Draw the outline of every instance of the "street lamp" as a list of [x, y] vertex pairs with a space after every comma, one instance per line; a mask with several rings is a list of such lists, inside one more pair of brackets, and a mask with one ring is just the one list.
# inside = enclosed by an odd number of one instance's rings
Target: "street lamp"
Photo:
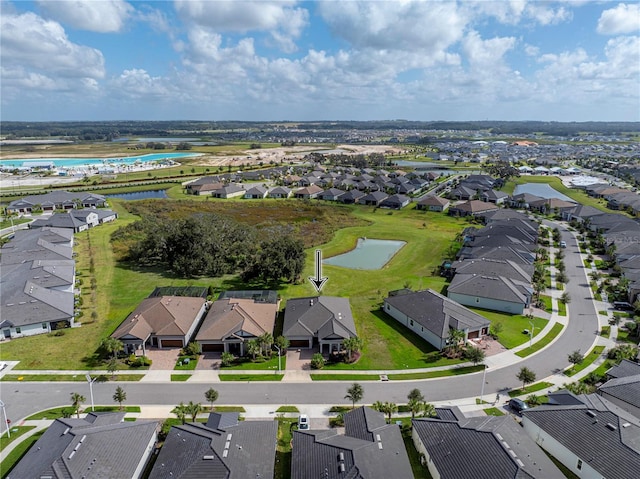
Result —
[[89, 385], [90, 391], [91, 408], [92, 412], [95, 412], [94, 405], [93, 389], [92, 388], [93, 383], [98, 378], [91, 378], [90, 374], [88, 373], [87, 372], [85, 376]]
[[531, 327], [530, 334], [530, 348], [532, 345], [532, 339], [534, 332], [534, 325], [532, 321], [529, 321]]
[[483, 401], [484, 392], [486, 373], [488, 367], [486, 364], [483, 364], [484, 367], [482, 380], [481, 393], [480, 398], [481, 404]]
[[274, 344], [273, 346], [277, 349], [278, 353], [278, 373], [280, 373], [281, 369], [281, 350], [278, 346]]
[[4, 418], [4, 421], [7, 428], [7, 437], [10, 438], [10, 428], [9, 421], [6, 414], [5, 404], [1, 399], [0, 402], [0, 407], [2, 410]]

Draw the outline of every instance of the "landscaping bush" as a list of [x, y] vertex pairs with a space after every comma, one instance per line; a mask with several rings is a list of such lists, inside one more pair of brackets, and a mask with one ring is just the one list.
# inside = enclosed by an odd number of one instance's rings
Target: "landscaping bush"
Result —
[[192, 342], [188, 343], [182, 350], [182, 355], [185, 356], [189, 356], [193, 359], [200, 354], [200, 347], [198, 343], [192, 341]]
[[135, 354], [131, 354], [127, 359], [125, 362], [131, 367], [142, 367], [149, 366], [153, 363], [150, 359], [145, 356], [135, 356]]
[[311, 368], [316, 370], [321, 369], [324, 367], [325, 363], [324, 357], [319, 353], [315, 353], [312, 357], [310, 365], [311, 365]]

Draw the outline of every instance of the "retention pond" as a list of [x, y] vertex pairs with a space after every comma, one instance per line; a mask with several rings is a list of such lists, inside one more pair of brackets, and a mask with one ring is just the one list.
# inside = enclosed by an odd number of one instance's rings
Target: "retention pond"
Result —
[[381, 269], [407, 242], [396, 240], [383, 240], [377, 239], [359, 238], [357, 242], [356, 248], [346, 253], [331, 257], [324, 260], [323, 263], [329, 265], [338, 266], [351, 269], [370, 270]]

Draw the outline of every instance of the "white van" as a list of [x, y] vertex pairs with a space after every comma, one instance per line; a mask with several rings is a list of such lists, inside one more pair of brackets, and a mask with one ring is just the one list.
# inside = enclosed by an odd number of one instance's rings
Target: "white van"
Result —
[[303, 414], [302, 413], [299, 417], [298, 422], [298, 429], [301, 430], [308, 430], [309, 428], [309, 420], [307, 415]]

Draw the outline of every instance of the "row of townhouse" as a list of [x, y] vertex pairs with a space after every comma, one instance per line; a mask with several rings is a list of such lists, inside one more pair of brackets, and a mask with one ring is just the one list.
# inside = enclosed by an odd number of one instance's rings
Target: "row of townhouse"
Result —
[[87, 192], [70, 192], [65, 190], [61, 190], [37, 195], [32, 195], [10, 202], [6, 209], [9, 214], [15, 213], [20, 214], [29, 214], [37, 210], [41, 210], [47, 212], [71, 210], [79, 208], [101, 208], [107, 206], [107, 200], [103, 195]]
[[[229, 352], [237, 356], [247, 355], [247, 342], [268, 333], [273, 334], [279, 306], [277, 294], [272, 291], [225, 291], [211, 305], [202, 297], [174, 296], [149, 296], [121, 323], [111, 336], [122, 341], [127, 353], [145, 354], [148, 347], [166, 348], [182, 348], [192, 341], [197, 342], [202, 352]], [[348, 298], [327, 296], [288, 299], [285, 310], [283, 334], [294, 348], [318, 348], [323, 354], [341, 351], [343, 340], [357, 336], [355, 325]]]

